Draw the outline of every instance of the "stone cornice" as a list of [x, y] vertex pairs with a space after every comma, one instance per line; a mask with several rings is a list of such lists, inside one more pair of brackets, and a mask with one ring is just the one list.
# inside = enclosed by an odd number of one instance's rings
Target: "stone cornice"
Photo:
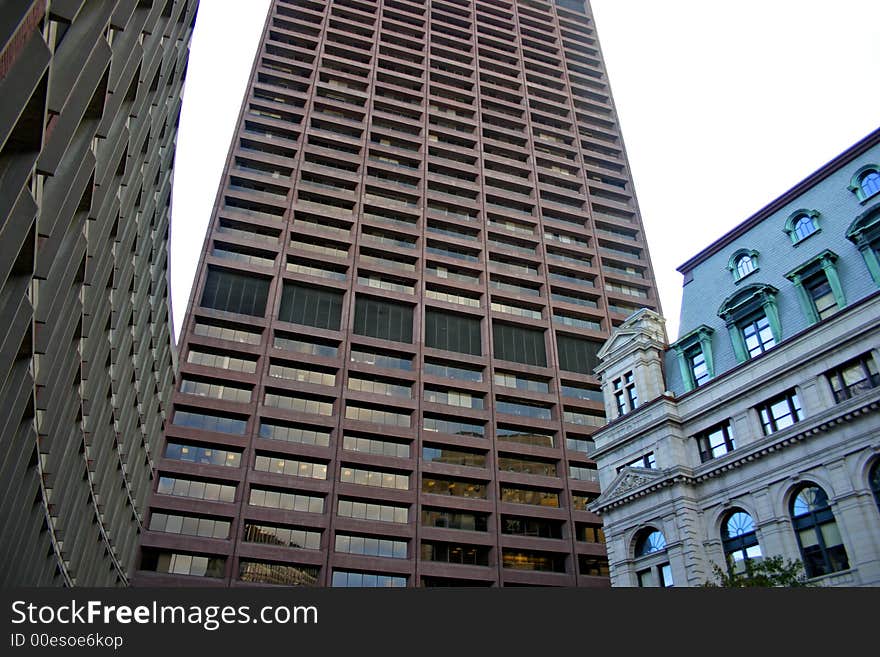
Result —
[[867, 396], [863, 396], [835, 406], [823, 413], [798, 423], [787, 429], [759, 439], [724, 456], [706, 463], [694, 470], [679, 466], [658, 471], [658, 476], [640, 485], [626, 487], [621, 491], [619, 487], [610, 487], [610, 496], [602, 495], [589, 507], [594, 513], [601, 514], [605, 511], [623, 506], [662, 488], [679, 484], [694, 486], [771, 454], [793, 446], [811, 437], [828, 431], [832, 428], [861, 416], [880, 410], [880, 389], [875, 389]]

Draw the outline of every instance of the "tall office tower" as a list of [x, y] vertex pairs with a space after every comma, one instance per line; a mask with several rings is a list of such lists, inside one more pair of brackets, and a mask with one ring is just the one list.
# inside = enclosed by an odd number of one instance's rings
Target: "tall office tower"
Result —
[[599, 493], [590, 434], [605, 422], [599, 383], [592, 375], [597, 352], [612, 328], [639, 307], [658, 307], [653, 276], [590, 10], [583, 3], [491, 0], [274, 1], [270, 9], [214, 211], [183, 330], [180, 383], [160, 460], [136, 583], [151, 584], [393, 586], [608, 585], [607, 564], [599, 518], [585, 508]]
[[0, 5], [0, 441], [0, 562], [4, 563], [0, 585], [123, 586], [131, 573], [151, 482], [152, 454], [159, 452], [163, 423], [174, 387], [166, 273], [170, 189], [178, 115], [197, 0], [134, 1], [14, 0]]

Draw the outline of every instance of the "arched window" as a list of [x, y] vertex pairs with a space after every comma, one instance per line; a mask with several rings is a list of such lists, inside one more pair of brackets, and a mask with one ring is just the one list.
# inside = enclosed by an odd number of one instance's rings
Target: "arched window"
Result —
[[869, 164], [862, 167], [855, 172], [850, 182], [849, 188], [856, 196], [858, 201], [862, 203], [880, 193], [880, 167], [876, 164]]
[[652, 529], [643, 530], [636, 542], [635, 555], [638, 558], [652, 553], [661, 551], [666, 549], [666, 541], [662, 532]]
[[875, 462], [870, 471], [869, 478], [869, 484], [873, 493], [878, 509], [880, 509], [880, 460]]
[[807, 576], [812, 578], [849, 568], [848, 557], [833, 513], [828, 502], [827, 495], [823, 489], [810, 483], [799, 489], [791, 502], [790, 512], [801, 552]]
[[666, 547], [666, 540], [662, 532], [653, 528], [646, 528], [636, 536], [634, 555], [636, 559], [641, 559], [636, 575], [639, 587], [672, 587], [673, 583], [671, 567], [665, 555]]
[[880, 173], [876, 170], [871, 170], [862, 175], [859, 180], [859, 184], [865, 199], [872, 196], [880, 191]]
[[803, 215], [794, 223], [794, 230], [795, 234], [799, 240], [804, 238], [816, 231], [816, 226], [813, 218], [807, 215]]
[[721, 534], [725, 558], [733, 570], [737, 571], [744, 570], [745, 560], [756, 560], [762, 558], [762, 552], [757, 537], [755, 524], [751, 516], [740, 508], [728, 513], [722, 525]]
[[758, 260], [759, 252], [752, 250], [740, 249], [732, 254], [728, 262], [728, 268], [732, 273], [735, 281], [739, 281], [750, 274], [758, 270], [759, 266]]
[[796, 210], [789, 215], [784, 226], [784, 230], [789, 236], [794, 245], [820, 230], [820, 213], [816, 210], [802, 208]]
[[736, 264], [737, 278], [741, 278], [755, 270], [756, 264], [753, 258], [750, 254], [744, 254], [737, 259]]

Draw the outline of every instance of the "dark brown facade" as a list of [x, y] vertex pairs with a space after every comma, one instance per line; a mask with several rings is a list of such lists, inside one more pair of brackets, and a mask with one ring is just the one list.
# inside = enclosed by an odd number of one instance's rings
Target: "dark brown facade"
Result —
[[274, 1], [269, 14], [214, 211], [183, 330], [180, 383], [158, 468], [136, 584], [153, 585], [513, 586], [518, 585], [608, 586], [607, 563], [599, 519], [585, 508], [599, 493], [590, 435], [605, 422], [599, 383], [592, 374], [597, 352], [613, 327], [639, 307], [658, 308], [655, 284], [590, 9], [578, 2], [436, 0], [428, 4], [403, 0]]
[[171, 180], [181, 95], [197, 2], [193, 0], [117, 1], [28, 0], [0, 3], [0, 441], [0, 554], [2, 586], [115, 586], [129, 583], [152, 479], [153, 456], [159, 452], [174, 385], [166, 267]]

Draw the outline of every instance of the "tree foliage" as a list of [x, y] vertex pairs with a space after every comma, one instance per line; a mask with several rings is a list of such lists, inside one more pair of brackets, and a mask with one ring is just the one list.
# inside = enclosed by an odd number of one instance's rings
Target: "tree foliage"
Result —
[[802, 563], [798, 560], [786, 560], [781, 556], [772, 556], [758, 560], [746, 559], [744, 563], [744, 569], [735, 570], [730, 562], [727, 570], [720, 568], [717, 564], [713, 564], [715, 581], [706, 582], [703, 586], [710, 587], [733, 588], [758, 587], [806, 587], [810, 585], [806, 577]]

